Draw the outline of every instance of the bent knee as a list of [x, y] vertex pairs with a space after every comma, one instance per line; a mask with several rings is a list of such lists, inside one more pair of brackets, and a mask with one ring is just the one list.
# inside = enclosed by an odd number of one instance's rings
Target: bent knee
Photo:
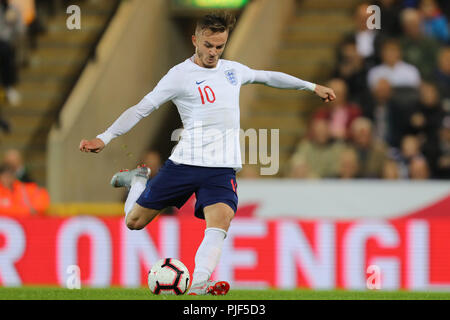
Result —
[[222, 210], [221, 211], [222, 218], [226, 221], [231, 222], [235, 215], [235, 211], [228, 205], [224, 205]]
[[228, 212], [225, 212], [223, 216], [223, 220], [229, 225], [233, 219], [235, 215], [235, 212], [231, 209], [229, 210], [226, 211]]
[[218, 211], [215, 215], [214, 220], [218, 220], [228, 224], [231, 222], [234, 217], [235, 213], [234, 212], [231, 208], [226, 208], [226, 209]]
[[213, 227], [220, 228], [227, 231], [235, 214], [234, 210], [228, 205], [221, 203], [216, 205], [212, 211], [209, 207], [205, 212], [205, 218], [207, 223], [207, 227]]
[[140, 224], [138, 220], [134, 219], [126, 219], [126, 225], [128, 229], [133, 230], [140, 230], [144, 228], [145, 226], [145, 225], [141, 223]]

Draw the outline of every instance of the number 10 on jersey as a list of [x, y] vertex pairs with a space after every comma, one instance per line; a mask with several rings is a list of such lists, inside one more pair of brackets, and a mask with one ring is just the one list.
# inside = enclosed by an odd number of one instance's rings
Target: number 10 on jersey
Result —
[[208, 86], [204, 86], [203, 91], [201, 87], [198, 87], [198, 90], [200, 94], [201, 100], [203, 105], [206, 104], [205, 99], [206, 96], [206, 101], [210, 103], [214, 103], [216, 99], [214, 91]]

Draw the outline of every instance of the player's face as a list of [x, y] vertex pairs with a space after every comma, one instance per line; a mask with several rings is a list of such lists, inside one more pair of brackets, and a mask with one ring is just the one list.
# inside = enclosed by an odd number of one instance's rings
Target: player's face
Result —
[[192, 36], [193, 43], [196, 48], [196, 63], [202, 67], [209, 68], [213, 68], [217, 66], [218, 61], [223, 53], [226, 44], [228, 39], [228, 32], [224, 32], [220, 33], [218, 32], [214, 33], [210, 30], [205, 30]]

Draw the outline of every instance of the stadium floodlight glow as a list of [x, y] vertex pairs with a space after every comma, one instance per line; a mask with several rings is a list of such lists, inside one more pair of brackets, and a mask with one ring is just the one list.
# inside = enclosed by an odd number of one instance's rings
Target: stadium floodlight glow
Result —
[[179, 6], [185, 7], [196, 8], [206, 8], [227, 9], [236, 9], [244, 7], [250, 0], [174, 0], [175, 4]]

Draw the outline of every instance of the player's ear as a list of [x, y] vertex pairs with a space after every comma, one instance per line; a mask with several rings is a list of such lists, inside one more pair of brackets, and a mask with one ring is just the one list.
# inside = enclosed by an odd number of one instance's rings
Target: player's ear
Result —
[[196, 46], [197, 48], [197, 39], [196, 35], [192, 35], [192, 42], [195, 48]]

